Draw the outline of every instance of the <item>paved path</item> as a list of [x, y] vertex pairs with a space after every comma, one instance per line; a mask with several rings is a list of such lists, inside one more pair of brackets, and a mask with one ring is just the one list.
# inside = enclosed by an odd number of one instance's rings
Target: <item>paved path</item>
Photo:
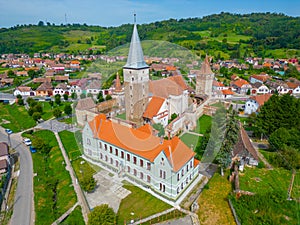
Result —
[[137, 221], [132, 224], [136, 225], [141, 224], [154, 219], [158, 217], [162, 216], [171, 212], [175, 210], [175, 208], [171, 208], [171, 209], [166, 210], [162, 212], [155, 214], [141, 220]]
[[[11, 220], [11, 225], [34, 225], [34, 218], [33, 185], [33, 165], [32, 161], [31, 154], [27, 146], [22, 143], [21, 133], [15, 133], [10, 135], [11, 145], [12, 143], [12, 148], [16, 150], [19, 154], [20, 164], [20, 170], [16, 192], [15, 197], [13, 208], [13, 214]], [[8, 138], [6, 133], [3, 128], [0, 128], [0, 140], [3, 141], [8, 142]]]
[[72, 207], [60, 217], [54, 222], [53, 221], [52, 225], [56, 225], [61, 223], [66, 217], [70, 215], [73, 210], [78, 206], [78, 202], [76, 202], [73, 207]]
[[90, 211], [88, 204], [82, 192], [81, 188], [78, 183], [72, 166], [65, 150], [63, 146], [60, 138], [57, 132], [53, 133], [55, 134], [57, 140], [62, 153], [65, 161], [66, 163], [66, 170], [69, 171], [72, 181], [73, 186], [77, 196], [78, 202], [82, 209], [82, 214], [85, 222], [87, 225], [88, 219], [88, 214]]

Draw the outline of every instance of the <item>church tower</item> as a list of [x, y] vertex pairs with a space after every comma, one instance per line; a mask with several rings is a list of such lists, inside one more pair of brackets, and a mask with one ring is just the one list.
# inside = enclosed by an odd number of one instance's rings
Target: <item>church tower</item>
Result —
[[142, 125], [143, 120], [142, 115], [146, 108], [148, 102], [149, 88], [149, 66], [145, 63], [142, 49], [137, 29], [136, 22], [134, 25], [127, 62], [123, 68], [125, 94], [126, 120], [132, 121], [138, 125]]
[[212, 93], [212, 83], [213, 85], [214, 74], [211, 69], [208, 57], [207, 55], [201, 66], [201, 68], [199, 74], [197, 74], [196, 79], [196, 94], [198, 95], [202, 95], [204, 94], [210, 97], [211, 97]]

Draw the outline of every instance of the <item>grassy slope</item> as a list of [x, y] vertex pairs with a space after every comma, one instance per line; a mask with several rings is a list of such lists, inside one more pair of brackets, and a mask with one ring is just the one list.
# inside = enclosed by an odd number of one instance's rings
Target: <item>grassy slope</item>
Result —
[[205, 224], [209, 225], [214, 224], [230, 224], [234, 225], [235, 222], [228, 204], [227, 199], [228, 194], [231, 192], [231, 184], [227, 178], [228, 173], [222, 177], [219, 173], [215, 173], [209, 182], [208, 185], [209, 188], [204, 190], [203, 191], [198, 201], [199, 207], [198, 215], [201, 224], [205, 225]]
[[77, 206], [71, 214], [61, 223], [59, 224], [62, 225], [85, 225], [85, 224], [81, 211], [81, 207], [79, 206]]
[[28, 114], [24, 106], [17, 106], [16, 104], [12, 105], [5, 105], [1, 103], [0, 104], [0, 120], [4, 119], [5, 120], [9, 121], [11, 123], [2, 123], [1, 126], [5, 127], [3, 128], [8, 128], [15, 132], [18, 132], [22, 130], [30, 128], [36, 125], [35, 121]]
[[[75, 204], [76, 200], [76, 195], [74, 191], [69, 173], [65, 169], [65, 165], [63, 157], [61, 152], [58, 146], [56, 139], [54, 135], [51, 131], [44, 130], [34, 133], [34, 135], [43, 138], [52, 148], [47, 159], [39, 152], [32, 154], [33, 159], [34, 173], [38, 174], [34, 178], [34, 184], [36, 220], [36, 224], [47, 224], [51, 223], [65, 212]], [[51, 180], [54, 178], [58, 180], [57, 190], [55, 198], [56, 198], [56, 202], [53, 202], [54, 194], [51, 188]]]

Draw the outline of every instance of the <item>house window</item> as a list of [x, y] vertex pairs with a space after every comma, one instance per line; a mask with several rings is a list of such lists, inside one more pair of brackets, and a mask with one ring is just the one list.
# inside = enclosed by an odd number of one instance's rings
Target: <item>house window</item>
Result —
[[105, 150], [107, 150], [107, 146], [108, 145], [104, 144]]
[[137, 162], [137, 160], [135, 156], [133, 158], [133, 163], [136, 164]]
[[184, 175], [184, 169], [182, 169], [181, 174], [183, 177]]
[[113, 164], [113, 160], [114, 159], [110, 158], [110, 163]]
[[137, 170], [135, 168], [134, 170], [133, 173], [134, 171], [134, 176], [138, 175], [137, 174]]
[[130, 154], [127, 154], [127, 161], [130, 161]]
[[188, 184], [188, 178], [186, 178], [186, 184]]
[[184, 185], [185, 184], [181, 183], [181, 189], [183, 189]]
[[125, 152], [121, 151], [121, 158], [124, 159], [124, 153]]
[[118, 156], [118, 149], [115, 149], [115, 155]]
[[110, 153], [112, 153], [112, 147], [110, 145]]
[[100, 153], [100, 159], [104, 158], [103, 157], [102, 153]]
[[143, 161], [144, 160], [140, 159], [140, 166], [143, 167]]
[[190, 168], [192, 168], [193, 164], [192, 166], [193, 162], [191, 160], [190, 163]]
[[178, 186], [177, 191], [177, 195], [180, 191], [180, 188]]
[[134, 81], [134, 77], [133, 76], [131, 80]]
[[144, 180], [143, 179], [143, 175], [144, 176], [142, 172], [140, 174], [140, 179]]
[[102, 143], [100, 141], [99, 144], [100, 149], [102, 149]]
[[117, 168], [119, 165], [119, 161], [117, 160], [115, 162]]
[[131, 167], [127, 166], [127, 172], [130, 173], [130, 168]]
[[150, 183], [151, 182], [151, 178], [148, 174], [147, 176], [147, 182]]
[[178, 173], [177, 176], [177, 181], [181, 180], [180, 179], [180, 173]]
[[189, 170], [189, 165], [187, 163], [186, 167], [187, 173]]
[[108, 157], [106, 155], [105, 157], [105, 161], [108, 161]]
[[192, 180], [192, 174], [190, 174], [190, 180]]
[[147, 170], [151, 170], [151, 165], [148, 161], [147, 164]]

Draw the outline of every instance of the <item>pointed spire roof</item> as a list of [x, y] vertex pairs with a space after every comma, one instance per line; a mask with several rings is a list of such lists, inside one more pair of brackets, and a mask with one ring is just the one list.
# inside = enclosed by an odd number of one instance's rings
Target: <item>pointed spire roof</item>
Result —
[[125, 64], [124, 68], [134, 69], [138, 69], [147, 68], [149, 67], [144, 60], [143, 50], [142, 49], [139, 36], [138, 33], [136, 24], [135, 22], [133, 32], [130, 45], [129, 54], [127, 59], [127, 63]]
[[201, 67], [200, 72], [199, 74], [204, 75], [209, 75], [214, 74], [211, 69], [208, 56], [206, 55], [205, 59], [202, 63]]
[[122, 91], [121, 83], [120, 80], [118, 72], [116, 76], [115, 86], [115, 90], [113, 91], [118, 92]]

